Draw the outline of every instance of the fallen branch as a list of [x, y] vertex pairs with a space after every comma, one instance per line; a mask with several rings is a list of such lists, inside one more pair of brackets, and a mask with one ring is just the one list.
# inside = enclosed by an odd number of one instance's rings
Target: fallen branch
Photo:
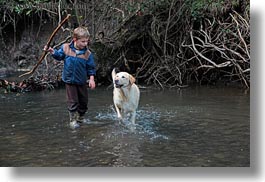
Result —
[[219, 64], [217, 64], [208, 58], [204, 56], [204, 55], [199, 52], [195, 46], [194, 42], [193, 35], [192, 31], [190, 31], [190, 35], [192, 43], [192, 46], [194, 50], [199, 56], [213, 65], [214, 66], [206, 65], [201, 66], [204, 67], [213, 67], [211, 68], [216, 67], [218, 68], [225, 67], [231, 64], [231, 61], [227, 61], [223, 63]]
[[[49, 47], [51, 42], [55, 35], [65, 22], [69, 19], [71, 15], [69, 13], [66, 18], [61, 22], [53, 32], [50, 37], [47, 43], [46, 42], [47, 47]], [[46, 51], [47, 50], [43, 51], [42, 55], [37, 63], [33, 68], [32, 70], [21, 75], [18, 77], [24, 77], [22, 76], [28, 75], [34, 73], [34, 72], [41, 63], [45, 57], [48, 52]]]

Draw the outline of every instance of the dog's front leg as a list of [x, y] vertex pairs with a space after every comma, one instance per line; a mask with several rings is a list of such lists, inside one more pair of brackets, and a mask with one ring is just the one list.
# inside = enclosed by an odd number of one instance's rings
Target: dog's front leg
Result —
[[132, 124], [135, 124], [136, 112], [137, 111], [133, 111], [131, 116], [131, 120]]
[[118, 119], [121, 119], [122, 121], [122, 117], [121, 112], [117, 105], [115, 103], [115, 107], [117, 114]]

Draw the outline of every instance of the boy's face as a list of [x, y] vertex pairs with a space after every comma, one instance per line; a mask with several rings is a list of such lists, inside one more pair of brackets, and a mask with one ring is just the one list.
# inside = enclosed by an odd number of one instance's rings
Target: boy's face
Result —
[[73, 41], [74, 39], [74, 44], [77, 49], [83, 49], [88, 45], [89, 39], [90, 38], [82, 38], [78, 39], [74, 38]]

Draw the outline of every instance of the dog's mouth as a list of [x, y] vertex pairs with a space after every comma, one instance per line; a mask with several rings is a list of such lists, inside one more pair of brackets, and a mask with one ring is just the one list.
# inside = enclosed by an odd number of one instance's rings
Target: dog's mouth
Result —
[[124, 85], [122, 84], [120, 84], [119, 81], [120, 80], [115, 80], [114, 85], [116, 88], [120, 88]]
[[115, 84], [116, 89], [117, 88], [120, 88], [124, 85], [120, 84]]

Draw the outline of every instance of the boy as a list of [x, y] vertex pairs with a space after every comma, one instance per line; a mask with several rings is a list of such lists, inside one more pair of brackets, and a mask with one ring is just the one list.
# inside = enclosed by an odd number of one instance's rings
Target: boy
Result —
[[85, 123], [89, 122], [83, 118], [87, 110], [88, 99], [87, 82], [89, 86], [92, 90], [96, 87], [94, 79], [96, 72], [95, 67], [94, 58], [92, 54], [87, 47], [89, 43], [89, 37], [90, 35], [88, 31], [85, 27], [79, 27], [73, 30], [73, 40], [69, 43], [63, 44], [59, 50], [54, 49], [49, 46], [48, 50], [46, 45], [43, 49], [50, 52], [55, 59], [59, 61], [64, 59], [64, 66], [62, 75], [62, 79], [65, 83], [66, 88], [67, 102], [70, 119], [70, 127], [74, 129], [79, 127], [81, 123]]

